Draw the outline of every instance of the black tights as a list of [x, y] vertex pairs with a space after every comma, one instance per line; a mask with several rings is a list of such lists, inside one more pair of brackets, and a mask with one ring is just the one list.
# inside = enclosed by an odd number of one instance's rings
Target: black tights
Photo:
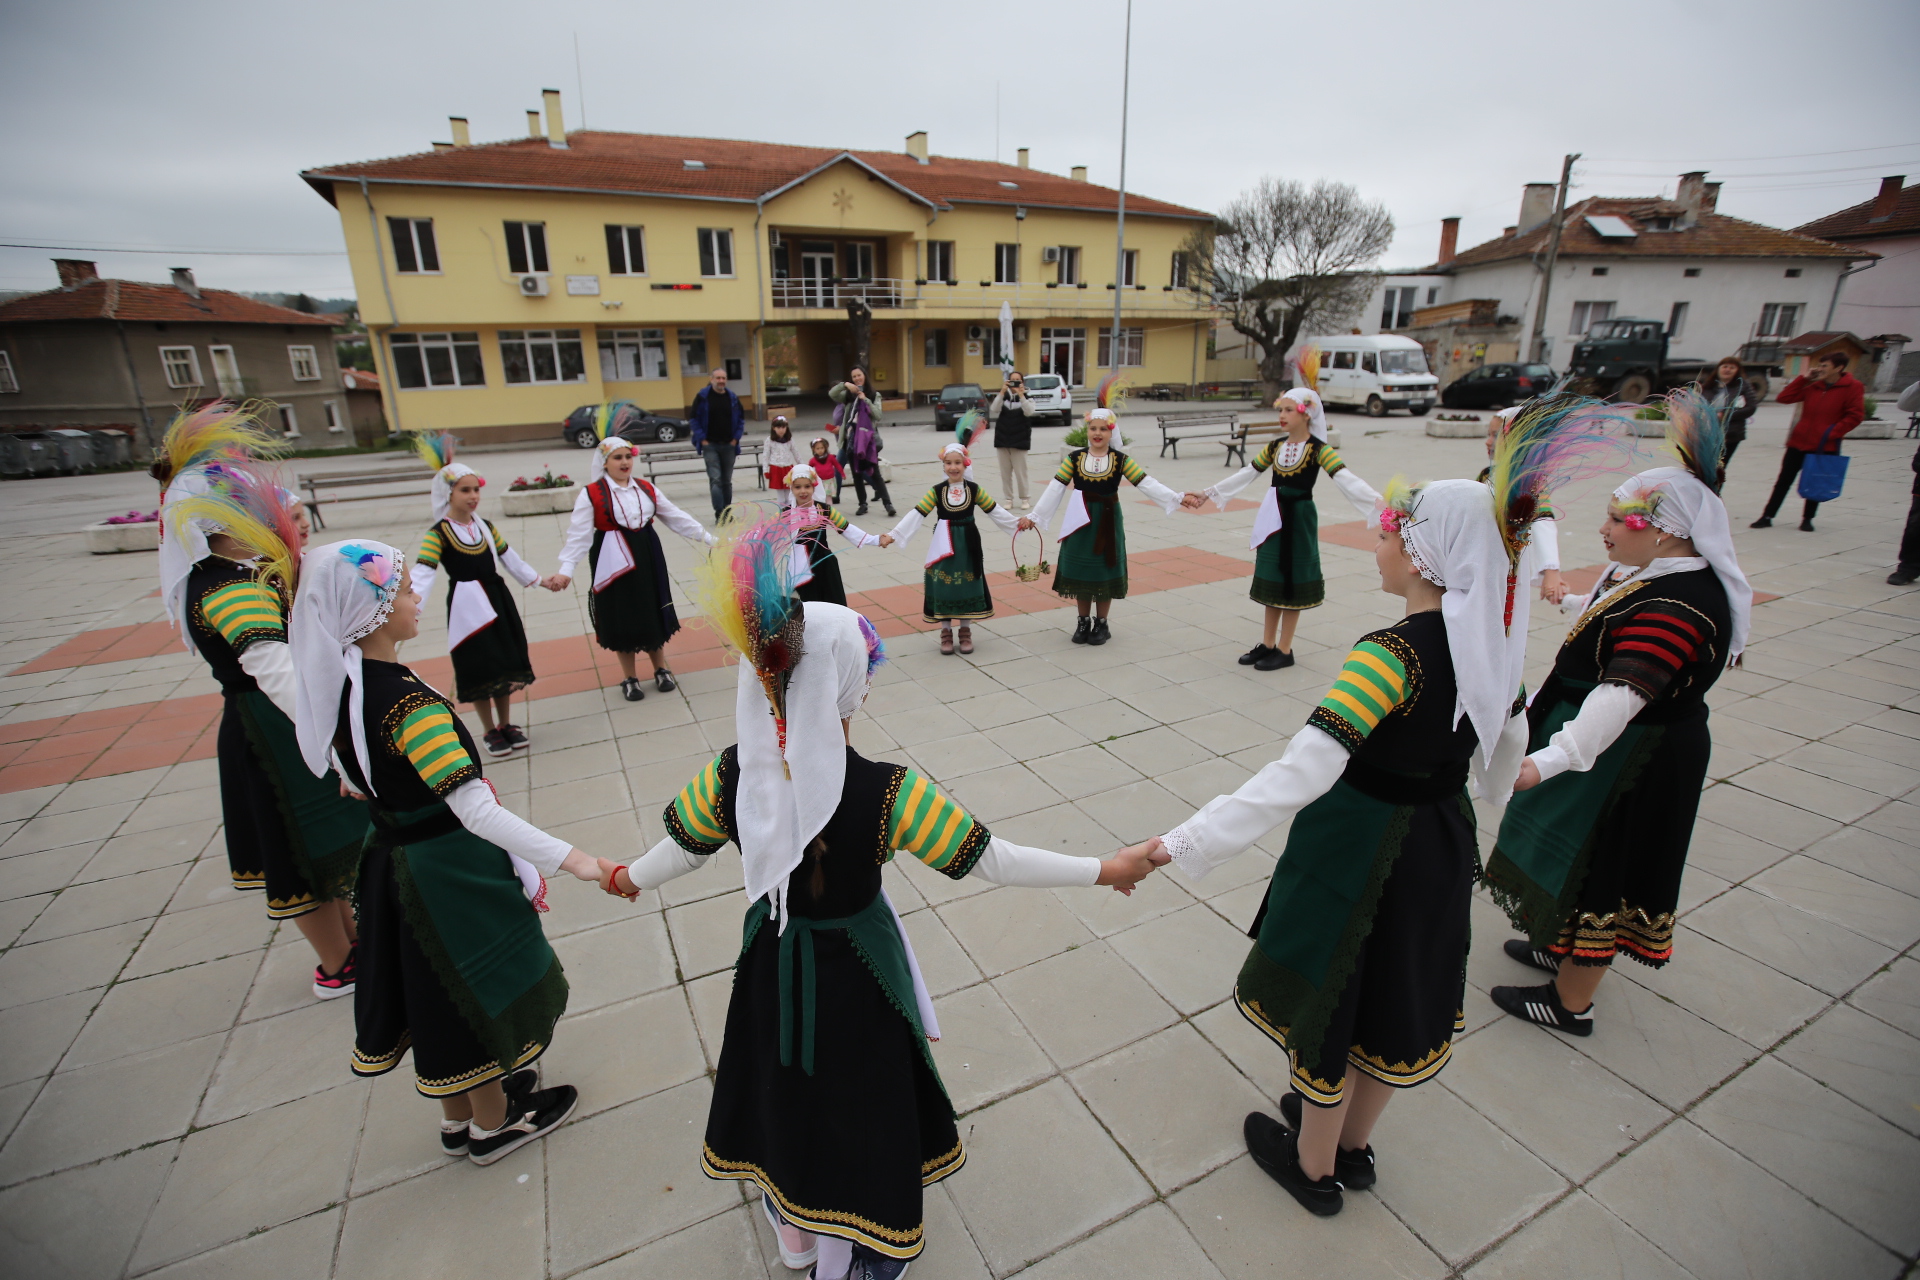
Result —
[[[1763, 514], [1765, 518], [1771, 519], [1777, 514], [1800, 473], [1804, 458], [1811, 452], [1787, 447], [1784, 453], [1782, 466]], [[1820, 503], [1810, 500], [1804, 502], [1803, 521], [1812, 521]]]
[[870, 476], [864, 476], [857, 471], [851, 476], [860, 507], [864, 508], [868, 505], [867, 486], [871, 484], [875, 496], [890, 513], [892, 509], [889, 493], [884, 481], [877, 469]]

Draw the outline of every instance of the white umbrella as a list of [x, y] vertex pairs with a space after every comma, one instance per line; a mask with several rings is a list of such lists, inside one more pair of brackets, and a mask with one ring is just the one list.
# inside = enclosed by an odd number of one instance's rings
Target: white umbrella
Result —
[[1000, 362], [1003, 374], [1003, 378], [1010, 375], [1014, 368], [1014, 359], [1013, 316], [1009, 302], [1003, 300], [999, 314], [1000, 340]]

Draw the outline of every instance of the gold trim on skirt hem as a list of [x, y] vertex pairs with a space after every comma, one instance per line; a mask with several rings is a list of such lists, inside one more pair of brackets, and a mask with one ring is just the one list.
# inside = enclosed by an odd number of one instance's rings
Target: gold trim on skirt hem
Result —
[[[917, 1258], [925, 1246], [925, 1221], [909, 1232], [895, 1231], [851, 1212], [809, 1209], [795, 1205], [776, 1188], [763, 1170], [750, 1162], [723, 1160], [703, 1141], [701, 1164], [704, 1175], [717, 1180], [737, 1179], [751, 1181], [768, 1197], [792, 1225], [815, 1234], [850, 1240], [889, 1257], [908, 1259]], [[923, 1164], [923, 1186], [930, 1185], [958, 1171], [967, 1161], [963, 1144], [956, 1144], [954, 1150]]]

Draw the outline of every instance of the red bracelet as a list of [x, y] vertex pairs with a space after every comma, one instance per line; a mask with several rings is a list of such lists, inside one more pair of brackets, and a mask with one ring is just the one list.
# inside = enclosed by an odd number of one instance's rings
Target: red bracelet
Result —
[[615, 896], [619, 896], [631, 902], [637, 900], [639, 893], [638, 887], [630, 894], [620, 891], [617, 886], [617, 878], [620, 872], [627, 869], [626, 864], [617, 864], [607, 881], [606, 892]]

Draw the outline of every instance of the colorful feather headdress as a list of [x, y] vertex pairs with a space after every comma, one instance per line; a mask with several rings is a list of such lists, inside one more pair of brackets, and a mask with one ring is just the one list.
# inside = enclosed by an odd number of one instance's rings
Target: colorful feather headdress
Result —
[[784, 761], [787, 736], [787, 687], [803, 651], [804, 607], [794, 590], [793, 553], [798, 530], [778, 515], [748, 522], [743, 519], [723, 521], [719, 526], [719, 540], [696, 570], [696, 597], [707, 620], [725, 644], [752, 667], [760, 681], [775, 718], [777, 740]]
[[206, 492], [179, 499], [169, 512], [171, 520], [204, 519], [219, 527], [220, 532], [237, 542], [258, 561], [255, 579], [274, 588], [290, 606], [296, 588], [300, 561], [301, 537], [295, 520], [299, 499], [277, 483], [277, 477], [268, 469], [251, 462], [246, 466], [219, 466], [211, 472], [213, 483]]
[[1689, 472], [1717, 494], [1720, 490], [1724, 477], [1723, 459], [1731, 405], [1723, 409], [1707, 400], [1694, 385], [1690, 384], [1666, 396], [1666, 442]]
[[420, 432], [413, 436], [413, 445], [416, 452], [431, 469], [438, 472], [454, 461], [458, 440], [450, 432], [442, 431], [435, 433]]
[[1537, 397], [1522, 406], [1496, 438], [1488, 479], [1497, 519], [1509, 561], [1506, 616], [1510, 624], [1521, 555], [1530, 540], [1533, 521], [1548, 513], [1548, 495], [1557, 488], [1621, 467], [1630, 461], [1632, 452], [1627, 426], [1639, 406], [1616, 404], [1566, 393]]
[[1108, 409], [1117, 416], [1128, 395], [1128, 387], [1122, 380], [1122, 376], [1117, 370], [1105, 377], [1098, 386], [1096, 393], [1096, 407]]
[[265, 401], [232, 402], [218, 399], [196, 409], [180, 411], [167, 428], [160, 447], [169, 477], [177, 476], [189, 468], [210, 463], [276, 458], [286, 451], [285, 439], [272, 433], [267, 424]]
[[1296, 373], [1296, 380], [1298, 385], [1317, 391], [1317, 384], [1321, 363], [1321, 351], [1316, 345], [1309, 343], [1295, 356], [1293, 363]]
[[955, 424], [955, 438], [963, 448], [970, 449], [987, 427], [987, 421], [985, 413], [977, 407], [968, 410]]

